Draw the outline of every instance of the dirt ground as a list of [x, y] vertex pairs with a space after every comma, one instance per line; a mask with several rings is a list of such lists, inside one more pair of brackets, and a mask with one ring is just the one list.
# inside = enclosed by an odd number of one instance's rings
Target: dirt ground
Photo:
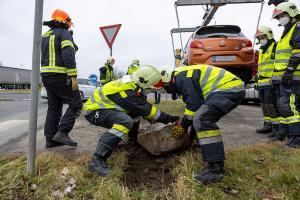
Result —
[[[178, 159], [175, 157], [182, 152], [174, 152], [160, 156], [153, 156], [147, 152], [141, 147], [137, 145], [126, 145], [119, 148], [118, 151], [126, 150], [128, 153], [128, 162], [122, 182], [130, 188], [148, 188], [154, 191], [164, 190], [175, 180], [170, 171], [176, 163]], [[261, 125], [261, 112], [259, 107], [251, 106], [241, 106], [222, 119], [219, 123], [223, 136], [226, 148], [234, 148], [240, 146], [267, 142], [266, 135], [255, 134], [255, 129]], [[67, 158], [73, 158], [86, 153], [92, 154], [94, 152], [99, 136], [107, 130], [104, 128], [91, 125], [81, 116], [77, 119], [74, 129], [70, 134], [73, 139], [78, 142], [78, 146], [74, 147], [64, 146], [51, 149], [44, 149], [45, 141], [43, 135], [43, 130], [39, 130], [37, 138], [37, 152], [48, 151], [64, 154]], [[1, 153], [27, 153], [27, 137], [25, 136], [16, 140], [11, 143], [0, 148]], [[141, 127], [145, 128], [150, 124], [146, 121], [142, 121]]]

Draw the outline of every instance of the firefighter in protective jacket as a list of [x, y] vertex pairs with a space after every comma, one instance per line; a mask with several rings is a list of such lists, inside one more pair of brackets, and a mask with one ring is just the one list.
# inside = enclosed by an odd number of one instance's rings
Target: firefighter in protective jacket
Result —
[[283, 139], [286, 135], [288, 139], [286, 146], [292, 148], [300, 148], [300, 76], [300, 17], [299, 10], [295, 4], [291, 2], [284, 2], [277, 5], [273, 13], [273, 17], [279, 21], [280, 25], [284, 27], [283, 33], [277, 45], [276, 50], [274, 72], [273, 71], [272, 83], [276, 89], [277, 97], [279, 97], [279, 109], [280, 113], [283, 118], [280, 122], [278, 139]]
[[106, 161], [118, 144], [127, 135], [131, 140], [135, 141], [137, 137], [139, 126], [139, 116], [142, 116], [149, 120], [160, 122], [167, 124], [176, 122], [180, 117], [169, 115], [159, 110], [146, 101], [143, 90], [155, 85], [161, 80], [161, 75], [157, 69], [148, 65], [144, 65], [137, 71], [131, 75], [126, 75], [122, 78], [108, 83], [101, 88], [95, 90], [92, 96], [88, 100], [84, 106], [85, 114], [85, 118], [92, 124], [108, 128], [109, 130], [103, 134], [99, 140], [93, 157], [89, 164], [89, 169], [91, 172], [95, 172], [100, 176], [108, 176], [110, 169], [106, 162]]
[[[73, 40], [72, 32], [68, 30], [72, 25], [71, 19], [67, 13], [61, 10], [57, 9], [52, 13], [52, 20], [43, 23], [51, 29], [42, 36], [41, 49], [41, 71], [42, 81], [47, 91], [48, 108], [45, 125], [44, 132], [46, 139], [46, 148], [50, 148], [62, 145], [67, 145], [76, 146], [77, 144], [68, 135], [74, 126], [75, 120], [80, 114], [82, 106], [77, 80], [77, 71], [75, 59], [75, 51], [78, 49]], [[62, 110], [64, 102], [69, 105], [69, 106], [62, 118]]]
[[276, 42], [273, 34], [272, 29], [266, 26], [260, 26], [254, 36], [258, 39], [261, 46], [260, 49], [258, 61], [258, 71], [256, 76], [257, 84], [258, 89], [261, 103], [262, 110], [264, 117], [264, 126], [261, 128], [255, 131], [262, 134], [266, 133], [270, 133], [268, 138], [271, 138], [278, 134], [279, 124], [280, 121], [279, 112], [277, 105], [277, 100], [275, 92], [272, 88], [270, 80], [273, 74], [274, 68], [274, 63], [276, 48]]
[[108, 57], [105, 64], [99, 69], [100, 73], [100, 82], [102, 86], [111, 81], [114, 80], [114, 75], [113, 66], [115, 62], [115, 60], [112, 56]]
[[162, 68], [161, 72], [162, 78], [166, 92], [182, 96], [182, 98], [186, 105], [184, 114], [183, 115], [177, 124], [172, 130], [172, 135], [177, 139], [187, 132], [188, 127], [192, 125], [195, 130], [201, 150], [203, 160], [208, 163], [208, 169], [198, 174], [196, 174], [195, 179], [205, 184], [221, 180], [224, 173], [224, 159], [225, 159], [223, 142], [219, 128], [216, 124], [220, 119], [222, 117], [238, 106], [244, 98], [245, 94], [244, 83], [237, 77], [231, 73], [223, 69], [208, 65], [202, 64], [204, 65], [196, 65], [177, 68]]

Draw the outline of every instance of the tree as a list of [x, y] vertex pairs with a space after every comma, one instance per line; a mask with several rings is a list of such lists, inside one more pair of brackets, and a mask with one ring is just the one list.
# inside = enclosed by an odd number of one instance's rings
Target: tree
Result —
[[123, 77], [126, 73], [117, 69], [114, 69], [114, 77], [115, 79], [119, 79]]

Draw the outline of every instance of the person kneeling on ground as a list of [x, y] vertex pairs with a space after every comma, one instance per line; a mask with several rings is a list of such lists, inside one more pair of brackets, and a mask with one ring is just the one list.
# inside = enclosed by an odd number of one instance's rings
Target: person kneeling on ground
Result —
[[188, 127], [192, 125], [196, 132], [198, 142], [201, 148], [202, 156], [203, 160], [208, 163], [208, 169], [196, 174], [194, 178], [201, 183], [206, 184], [219, 181], [222, 179], [224, 172], [224, 158], [225, 160], [224, 146], [219, 128], [216, 124], [220, 119], [222, 117], [238, 106], [244, 98], [245, 94], [244, 83], [237, 77], [231, 73], [223, 69], [208, 65], [202, 64], [204, 65], [198, 65], [175, 68], [161, 68], [162, 81], [166, 92], [172, 94], [172, 96], [180, 95], [186, 105], [184, 114], [174, 128], [173, 127], [171, 133], [175, 138], [179, 138], [187, 132]]
[[161, 81], [161, 76], [158, 70], [152, 66], [144, 65], [137, 71], [132, 74], [132, 76], [127, 75], [120, 79], [108, 83], [101, 88], [95, 90], [92, 96], [88, 100], [84, 106], [85, 118], [92, 124], [110, 129], [102, 135], [97, 144], [96, 150], [88, 167], [90, 172], [95, 172], [100, 176], [106, 176], [110, 173], [110, 169], [106, 162], [109, 157], [120, 141], [127, 135], [131, 140], [136, 141], [139, 127], [139, 116], [142, 116], [151, 121], [156, 121], [166, 124], [175, 122], [180, 118], [177, 116], [171, 116], [157, 109], [145, 100], [145, 95], [143, 95], [143, 90], [156, 85]]

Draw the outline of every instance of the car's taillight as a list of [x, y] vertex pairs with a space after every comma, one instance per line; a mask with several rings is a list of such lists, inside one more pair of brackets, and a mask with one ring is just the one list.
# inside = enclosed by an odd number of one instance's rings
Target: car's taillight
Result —
[[242, 43], [242, 47], [252, 47], [252, 42], [249, 40], [244, 41]]
[[193, 42], [192, 40], [190, 47], [193, 48], [198, 48], [203, 49], [204, 47], [204, 46], [200, 41], [196, 40], [194, 40]]

